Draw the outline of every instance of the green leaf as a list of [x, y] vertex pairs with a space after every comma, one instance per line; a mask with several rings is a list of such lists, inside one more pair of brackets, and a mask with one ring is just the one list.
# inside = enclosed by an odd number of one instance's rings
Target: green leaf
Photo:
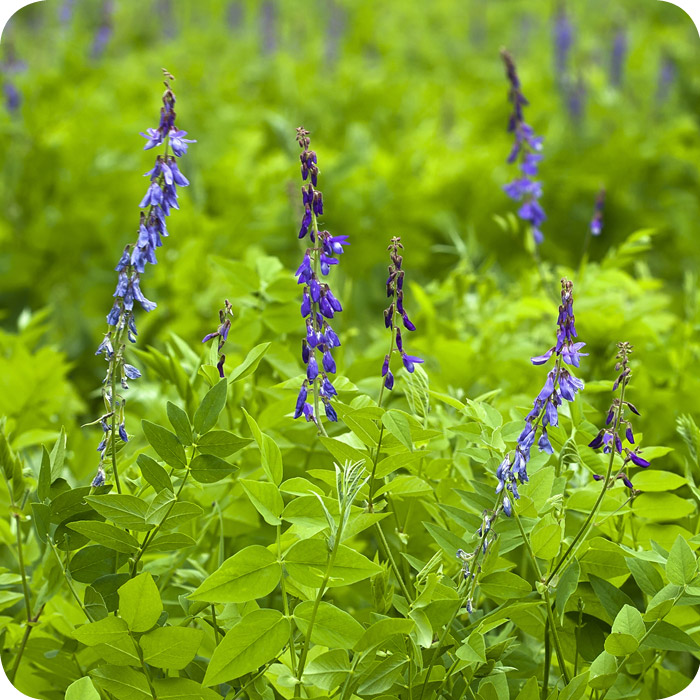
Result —
[[306, 666], [303, 675], [303, 679], [304, 683], [310, 684], [320, 689], [328, 692], [338, 687], [345, 679], [350, 668], [347, 652], [343, 649], [333, 649], [318, 656]]
[[592, 663], [589, 672], [589, 687], [596, 689], [605, 689], [611, 687], [617, 676], [617, 662], [614, 656], [604, 650]]
[[101, 545], [90, 545], [79, 550], [72, 558], [68, 568], [73, 579], [82, 583], [91, 583], [102, 576], [112, 573], [125, 562], [126, 556], [119, 556], [117, 552]]
[[76, 522], [67, 523], [67, 527], [104, 546], [122, 553], [133, 553], [138, 549], [139, 545], [138, 541], [132, 536], [120, 529], [107, 523], [96, 521], [78, 521]]
[[626, 604], [617, 615], [613, 623], [612, 628], [613, 632], [628, 634], [639, 640], [644, 636], [646, 629], [640, 612], [636, 608]]
[[615, 656], [625, 656], [634, 653], [639, 646], [639, 642], [644, 635], [646, 630], [641, 614], [635, 607], [625, 604], [616, 616], [612, 626], [612, 632], [607, 638], [605, 642], [605, 650], [609, 653]]
[[66, 690], [65, 696], [65, 700], [100, 700], [100, 696], [98, 692], [95, 688], [92, 681], [89, 677], [83, 677], [70, 684]]
[[531, 676], [522, 687], [515, 700], [539, 700], [540, 694], [539, 685], [535, 676]]
[[203, 509], [195, 503], [184, 501], [177, 501], [172, 507], [170, 513], [161, 527], [165, 530], [171, 530], [195, 518], [200, 517], [203, 513]]
[[60, 434], [50, 454], [51, 472], [51, 482], [60, 477], [63, 469], [65, 459], [66, 447], [66, 441], [67, 441], [65, 428], [62, 425]]
[[183, 469], [188, 465], [184, 448], [177, 436], [163, 427], [146, 420], [142, 420], [142, 427], [145, 435], [148, 441], [160, 458], [173, 468]]
[[645, 620], [653, 620], [664, 617], [672, 609], [675, 599], [682, 589], [675, 584], [667, 584], [652, 597], [647, 606], [647, 610], [644, 616]]
[[232, 432], [224, 430], [213, 430], [199, 437], [197, 443], [198, 450], [202, 453], [224, 458], [240, 450], [252, 441], [248, 438], [244, 438]]
[[382, 416], [382, 423], [389, 433], [394, 436], [397, 440], [411, 451], [413, 451], [413, 444], [411, 432], [409, 416], [401, 411], [392, 409], [385, 412]]
[[556, 608], [563, 623], [565, 608], [570, 598], [577, 589], [580, 576], [580, 566], [577, 560], [573, 559], [569, 565], [562, 574], [556, 587], [556, 593], [555, 602]]
[[281, 482], [283, 477], [283, 467], [281, 453], [279, 447], [275, 441], [261, 431], [255, 419], [251, 416], [243, 409], [248, 424], [252, 434], [260, 450], [263, 468], [269, 480], [278, 486]]
[[508, 600], [514, 598], [519, 598], [526, 595], [532, 590], [531, 586], [526, 580], [514, 573], [510, 572], [497, 572], [483, 576], [479, 581], [480, 588], [484, 594], [497, 600]]
[[373, 664], [364, 674], [360, 676], [357, 694], [361, 696], [368, 696], [375, 695], [390, 690], [401, 677], [402, 667], [408, 663], [408, 658], [403, 654], [392, 654], [387, 656], [382, 660]]
[[[311, 637], [311, 642], [330, 648], [341, 649], [352, 649], [362, 636], [364, 629], [360, 623], [348, 613], [329, 603], [323, 601], [319, 604]], [[313, 601], [307, 601], [299, 604], [295, 607], [293, 616], [298, 628], [306, 637], [314, 605]]]
[[224, 638], [214, 651], [206, 671], [203, 685], [211, 686], [237, 679], [243, 675], [257, 670], [264, 664], [274, 659], [289, 639], [290, 623], [278, 610], [258, 609], [247, 614], [227, 632]]
[[158, 589], [150, 573], [144, 572], [127, 582], [119, 588], [119, 615], [126, 623], [132, 632], [145, 632], [151, 629], [156, 623], [163, 609], [162, 603]]
[[267, 549], [259, 545], [250, 545], [226, 560], [218, 569], [205, 579], [199, 587], [187, 597], [191, 600], [218, 603], [241, 603], [264, 597], [273, 591], [279, 582], [281, 574], [281, 567], [275, 555]]
[[277, 526], [281, 523], [280, 517], [284, 509], [284, 502], [278, 488], [274, 483], [257, 481], [244, 479], [240, 479], [239, 481], [254, 506], [268, 524]]
[[191, 445], [193, 441], [192, 429], [187, 414], [183, 409], [172, 402], [168, 401], [166, 405], [167, 416], [178, 438], [183, 445]]
[[231, 372], [228, 378], [229, 383], [233, 383], [241, 380], [249, 376], [255, 372], [261, 360], [271, 346], [271, 342], [266, 342], [258, 345], [251, 349], [243, 362]]
[[214, 455], [208, 454], [200, 454], [195, 457], [191, 464], [191, 473], [194, 480], [200, 483], [214, 483], [219, 481], [238, 472], [238, 467], [230, 464], [223, 459]]
[[171, 677], [169, 678], [155, 679], [153, 682], [158, 700], [220, 700], [221, 696], [213, 691], [204, 687], [199, 683], [191, 679], [182, 677]]
[[671, 493], [643, 493], [635, 498], [633, 505], [633, 512], [638, 516], [654, 521], [679, 520], [695, 512], [696, 508], [693, 502]]
[[674, 490], [686, 484], [687, 480], [683, 477], [672, 472], [664, 471], [653, 469], [646, 469], [635, 474], [633, 478], [633, 482], [636, 489], [645, 492], [665, 492]]
[[183, 533], [173, 532], [175, 533], [167, 533], [156, 536], [149, 544], [149, 552], [164, 552], [187, 548], [195, 545], [196, 541], [191, 537]]
[[[330, 555], [326, 542], [318, 539], [298, 541], [289, 551], [285, 557], [285, 566], [291, 578], [303, 585], [317, 588], [321, 585]], [[331, 571], [331, 576], [328, 582], [328, 587], [334, 587], [352, 584], [382, 572], [382, 568], [368, 559], [363, 555], [343, 545], [339, 545], [335, 561]]]
[[42, 446], [42, 458], [37, 488], [37, 494], [40, 501], [44, 501], [48, 497], [52, 480], [51, 471], [51, 459], [48, 451], [45, 446]]
[[590, 574], [589, 580], [598, 599], [612, 621], [614, 620], [622, 608], [626, 605], [633, 606], [633, 602], [627, 594], [609, 582], [597, 576]]
[[155, 497], [150, 504], [146, 516], [146, 522], [152, 525], [158, 524], [167, 516], [172, 504], [175, 500], [175, 496], [173, 492], [167, 489], [162, 489]]
[[158, 668], [179, 670], [184, 668], [194, 659], [203, 638], [203, 630], [186, 627], [162, 627], [153, 630], [140, 638], [139, 644], [143, 652], [145, 662]]
[[473, 632], [463, 644], [455, 653], [458, 658], [468, 662], [477, 664], [486, 663], [484, 636], [478, 632]]
[[137, 462], [144, 478], [153, 488], [156, 493], [166, 489], [173, 492], [173, 488], [171, 480], [166, 470], [151, 457], [141, 453], [137, 458]]
[[38, 538], [42, 543], [46, 543], [49, 535], [50, 515], [50, 507], [43, 503], [32, 503], [31, 505], [34, 524]]
[[640, 589], [647, 595], [652, 597], [662, 589], [664, 585], [661, 575], [652, 563], [635, 557], [626, 557], [627, 565]]
[[195, 431], [201, 435], [206, 433], [214, 427], [222, 410], [225, 406], [227, 393], [228, 384], [225, 379], [221, 379], [218, 383], [213, 386], [207, 393], [195, 413], [193, 422]]
[[365, 652], [385, 644], [385, 642], [395, 635], [408, 635], [413, 631], [415, 624], [412, 619], [398, 618], [384, 618], [373, 623], [370, 627], [365, 630], [362, 636], [352, 648], [357, 652]]
[[83, 625], [75, 629], [73, 633], [76, 640], [87, 646], [95, 646], [99, 644], [117, 641], [128, 637], [128, 627], [126, 622], [122, 618], [110, 616], [101, 620]]
[[92, 677], [103, 690], [113, 695], [119, 700], [153, 700], [146, 677], [142, 673], [130, 668], [108, 665], [104, 665], [91, 671]]
[[148, 509], [148, 504], [141, 499], [131, 495], [121, 494], [107, 494], [95, 496], [86, 496], [84, 500], [92, 506], [94, 510], [105, 518], [126, 529], [140, 531], [147, 531], [152, 527], [146, 523], [146, 516]]
[[677, 651], [691, 652], [696, 653], [700, 650], [700, 646], [688, 634], [677, 627], [665, 621], [661, 620], [656, 622], [653, 628], [645, 639], [642, 646], [658, 650]]
[[544, 559], [553, 559], [557, 554], [560, 547], [562, 536], [561, 524], [557, 522], [553, 516], [549, 514], [542, 518], [537, 522], [530, 535], [533, 552], [535, 556]]
[[666, 563], [666, 572], [669, 582], [678, 585], [682, 585], [691, 583], [695, 577], [697, 572], [697, 560], [695, 555], [684, 537], [679, 534], [676, 539], [669, 553], [669, 557]]

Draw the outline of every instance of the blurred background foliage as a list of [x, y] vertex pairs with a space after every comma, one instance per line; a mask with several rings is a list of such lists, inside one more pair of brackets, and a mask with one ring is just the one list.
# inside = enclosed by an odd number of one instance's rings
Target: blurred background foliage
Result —
[[[590, 351], [579, 373], [589, 386], [583, 398], [599, 411], [608, 407], [615, 342], [627, 339], [635, 345], [633, 394], [644, 417], [645, 444], [680, 445], [675, 423], [682, 413], [697, 413], [699, 345], [697, 199], [700, 160], [698, 34], [690, 19], [676, 7], [653, 0], [465, 2], [439, 0], [429, 3], [345, 1], [295, 3], [210, 0], [48, 0], [19, 10], [2, 33], [2, 69], [0, 231], [0, 414], [8, 416], [14, 447], [37, 445], [67, 426], [77, 479], [92, 478], [97, 461], [95, 432], [70, 430], [98, 415], [102, 360], [93, 355], [105, 326], [116, 276], [113, 268], [124, 246], [136, 238], [139, 205], [152, 159], [138, 133], [158, 123], [161, 66], [175, 74], [179, 124], [198, 140], [181, 164], [190, 181], [156, 267], [149, 268], [143, 289], [160, 307], [139, 320], [139, 363], [147, 377], [131, 391], [131, 432], [142, 415], [156, 420], [177, 390], [177, 376], [158, 357], [193, 368], [201, 337], [214, 328], [225, 296], [237, 314], [227, 349], [232, 367], [257, 343], [273, 341], [256, 379], [269, 403], [257, 407], [261, 427], [273, 433], [290, 418], [300, 373], [298, 292], [293, 275], [303, 249], [296, 236], [300, 214], [297, 126], [309, 128], [320, 163], [326, 227], [336, 235], [349, 234], [352, 245], [330, 277], [345, 308], [336, 329], [344, 342], [338, 364], [350, 393], [355, 387], [375, 395], [388, 338], [382, 324], [387, 241], [398, 234], [405, 244], [409, 310], [419, 330], [410, 337], [409, 351], [424, 356], [432, 390], [464, 399], [493, 392], [491, 401], [506, 414], [530, 403], [543, 377], [528, 361], [552, 343], [559, 277], [574, 278], [578, 331]], [[507, 87], [498, 50], [505, 45], [514, 54], [528, 100], [527, 120], [544, 139], [544, 204], [543, 285], [527, 239], [501, 186], [515, 175], [505, 161], [509, 151]], [[590, 243], [588, 264], [580, 262], [597, 190], [607, 188], [603, 233]], [[681, 467], [681, 449], [664, 459]], [[406, 404], [399, 383], [391, 401]], [[313, 436], [300, 424], [291, 434]]]

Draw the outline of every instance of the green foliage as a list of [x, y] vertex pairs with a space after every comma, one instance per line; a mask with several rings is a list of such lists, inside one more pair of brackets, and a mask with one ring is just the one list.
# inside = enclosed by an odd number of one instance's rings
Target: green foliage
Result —
[[[104, 55], [92, 51], [103, 4], [81, 1], [69, 22], [60, 24], [56, 3], [38, 3], [16, 14], [3, 36], [7, 56], [4, 86], [15, 84], [23, 99], [18, 112], [0, 108], [5, 173], [0, 220], [3, 261], [0, 342], [0, 502], [0, 647], [4, 667], [18, 689], [44, 700], [388, 699], [561, 700], [669, 697], [689, 684], [700, 659], [700, 578], [698, 574], [700, 301], [697, 236], [700, 141], [697, 131], [697, 36], [687, 17], [664, 3], [566, 3], [575, 38], [566, 73], [555, 71], [551, 33], [559, 3], [355, 2], [295, 3], [209, 0], [193, 3], [117, 2]], [[152, 152], [143, 153], [139, 131], [156, 124], [161, 65], [175, 72], [179, 120], [196, 141], [182, 165], [192, 183], [142, 284], [159, 308], [137, 317], [139, 336], [123, 353], [143, 372], [120, 404], [129, 441], [105, 452], [106, 484], [93, 487], [104, 406], [98, 401], [103, 362], [93, 355], [111, 299], [116, 256], [132, 238]], [[298, 160], [292, 133], [299, 123], [310, 128], [323, 172], [324, 226], [353, 243], [329, 278], [344, 306], [338, 322], [336, 422], [320, 437], [313, 424], [291, 418], [304, 369], [297, 352], [304, 333], [294, 272], [307, 241], [298, 243]], [[578, 336], [588, 353], [574, 372], [586, 382], [580, 398], [559, 408], [559, 425], [547, 427], [554, 454], [534, 449], [511, 519], [501, 512], [495, 472], [506, 454], [512, 454], [547, 370], [528, 361], [553, 345], [559, 278], [573, 279]], [[537, 250], [500, 186], [510, 180], [507, 89], [497, 51], [504, 44], [513, 52], [528, 101], [527, 117], [544, 139], [545, 242]], [[418, 329], [403, 340], [426, 364], [397, 371], [395, 389], [380, 394], [380, 370], [388, 343], [383, 321], [386, 244], [394, 234], [403, 237], [406, 304]], [[620, 339], [635, 345], [629, 395], [641, 416], [626, 411], [648, 470], [588, 447], [606, 418], [614, 379], [610, 360]], [[221, 379], [217, 344], [201, 345], [225, 297], [233, 310]], [[607, 75], [613, 36], [624, 24], [629, 47], [620, 86]], [[602, 236], [585, 239], [599, 185], [608, 189]], [[585, 85], [585, 109], [578, 118], [569, 111], [579, 76]], [[658, 70], [670, 59], [678, 72], [664, 96]], [[499, 512], [486, 535], [485, 518]]]

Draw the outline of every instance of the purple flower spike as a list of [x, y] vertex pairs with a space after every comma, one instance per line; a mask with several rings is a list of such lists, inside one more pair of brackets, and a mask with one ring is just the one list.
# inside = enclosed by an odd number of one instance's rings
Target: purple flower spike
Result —
[[313, 396], [313, 405], [320, 411], [319, 398], [323, 400], [326, 418], [332, 422], [337, 422], [337, 413], [330, 402], [337, 392], [326, 375], [337, 373], [336, 362], [331, 352], [333, 348], [340, 346], [340, 340], [327, 321], [343, 310], [342, 306], [324, 279], [339, 262], [337, 256], [343, 253], [343, 246], [348, 244], [346, 236], [331, 236], [328, 231], [319, 230], [318, 219], [324, 212], [323, 195], [317, 188], [319, 172], [316, 153], [310, 150], [309, 132], [299, 126], [296, 138], [302, 151], [300, 155], [302, 180], [306, 183], [301, 187], [303, 212], [299, 230], [299, 239], [309, 235], [312, 247], [306, 250], [301, 264], [296, 272], [297, 284], [304, 285], [300, 310], [306, 326], [306, 338], [302, 346], [302, 361], [307, 365], [306, 378], [298, 398], [294, 418], [304, 415], [307, 421], [316, 423], [320, 434], [326, 435], [319, 416], [315, 414], [311, 403], [306, 403], [307, 393]]
[[541, 244], [544, 238], [539, 226], [546, 220], [546, 216], [538, 200], [542, 194], [541, 183], [534, 179], [537, 175], [539, 164], [542, 159], [542, 138], [535, 135], [532, 127], [524, 121], [523, 107], [529, 104], [521, 89], [521, 85], [513, 58], [506, 50], [501, 50], [501, 56], [505, 65], [507, 78], [510, 85], [508, 99], [512, 106], [512, 112], [509, 118], [507, 130], [514, 136], [514, 142], [506, 162], [513, 164], [517, 162], [521, 175], [502, 188], [510, 198], [522, 203], [517, 212], [519, 217], [530, 225], [531, 233], [536, 245]]
[[[387, 249], [390, 255], [390, 262], [386, 284], [387, 296], [390, 300], [389, 307], [384, 311], [385, 327], [391, 331], [390, 351], [385, 357], [382, 367], [383, 387], [390, 390], [394, 387], [394, 377], [389, 368], [394, 351], [401, 355], [404, 367], [410, 373], [415, 372], [415, 364], [424, 362], [421, 358], [409, 355], [404, 351], [404, 340], [400, 329], [395, 321], [395, 316], [400, 314], [405, 329], [410, 332], [416, 331], [416, 327], [410, 319], [404, 305], [404, 299], [403, 282], [405, 273], [402, 268], [403, 260], [402, 252], [403, 248], [400, 237], [393, 237]], [[382, 394], [380, 391], [380, 404]]]
[[[177, 188], [187, 186], [189, 182], [179, 169], [176, 158], [186, 152], [187, 144], [195, 141], [182, 138], [187, 134], [175, 127], [175, 96], [170, 86], [173, 77], [164, 70], [166, 90], [163, 95], [158, 128], [147, 128], [142, 134], [146, 140], [145, 151], [165, 144], [164, 152], [156, 156], [154, 166], [145, 174], [149, 179], [148, 189], [140, 204], [140, 214], [136, 241], [124, 248], [115, 269], [118, 273], [116, 289], [113, 295], [115, 300], [107, 316], [109, 332], [98, 348], [98, 353], [103, 355], [109, 364], [102, 391], [103, 399], [111, 420], [108, 437], [104, 435], [98, 448], [103, 461], [109, 445], [114, 451], [117, 435], [124, 443], [129, 439], [124, 426], [124, 400], [113, 392], [111, 388], [117, 378], [123, 390], [128, 390], [128, 380], [138, 379], [141, 375], [139, 370], [125, 361], [124, 347], [127, 341], [136, 342], [137, 331], [135, 323], [134, 302], [138, 302], [146, 312], [156, 309], [156, 303], [146, 298], [141, 288], [141, 278], [148, 266], [157, 264], [155, 249], [162, 245], [162, 239], [168, 235], [166, 220], [172, 209], [178, 209]], [[101, 461], [98, 473], [104, 484], [104, 472]], [[169, 146], [174, 155], [168, 155]]]

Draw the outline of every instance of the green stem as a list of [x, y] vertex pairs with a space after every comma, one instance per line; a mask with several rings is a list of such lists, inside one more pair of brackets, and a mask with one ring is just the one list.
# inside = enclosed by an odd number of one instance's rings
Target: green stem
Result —
[[[281, 579], [281, 591], [284, 614], [287, 618], [291, 620], [287, 593], [286, 589], [285, 574], [283, 569]], [[295, 647], [293, 625], [290, 625], [290, 638], [289, 642], [291, 666], [294, 677], [296, 678], [296, 651]], [[281, 535], [281, 523], [277, 527], [277, 544], [278, 560], [282, 566]]]
[[374, 526], [385, 554], [388, 560], [403, 594], [408, 603], [413, 603], [412, 598], [409, 592], [392, 554], [388, 542], [378, 521]]
[[129, 633], [131, 637], [137, 652], [140, 662], [143, 671], [147, 681], [150, 691], [153, 700], [158, 700], [156, 692], [152, 682], [150, 674], [144, 660], [143, 654], [141, 649], [131, 633]]
[[301, 684], [301, 680], [309, 651], [311, 638], [318, 610], [328, 582], [330, 578], [332, 569], [339, 549], [342, 533], [343, 511], [340, 514], [340, 525], [335, 535], [334, 544], [329, 557], [323, 579], [314, 603], [299, 660], [298, 671], [296, 675], [297, 681], [295, 685], [295, 697], [300, 697]]
[[19, 513], [14, 512], [13, 517], [15, 521], [18, 553], [18, 560], [20, 572], [22, 580], [23, 591], [26, 611], [27, 621], [31, 621], [31, 604], [30, 591], [26, 576], [25, 564], [24, 562], [22, 538]]
[[345, 700], [346, 695], [350, 682], [350, 681], [353, 676], [357, 666], [363, 655], [360, 653], [356, 653], [353, 659], [353, 662], [349, 671], [347, 675], [340, 695], [339, 700]]
[[546, 700], [548, 696], [550, 670], [551, 668], [551, 644], [549, 632], [550, 626], [550, 622], [549, 617], [546, 616], [544, 628], [544, 654], [543, 677], [543, 683], [541, 691], [541, 696], [542, 700]]
[[216, 614], [215, 606], [213, 603], [211, 606], [211, 610], [213, 626], [215, 635], [215, 644], [218, 646], [220, 639], [219, 629], [217, 621]]
[[373, 502], [375, 486], [375, 477], [384, 431], [384, 425], [383, 422], [380, 426], [380, 431], [377, 445], [373, 460], [373, 464], [368, 486], [369, 491], [368, 500], [368, 510], [371, 514], [373, 511]]
[[[565, 665], [561, 646], [556, 627], [556, 622], [553, 616], [551, 599], [547, 585], [544, 585], [543, 592], [545, 600], [547, 616], [556, 654], [560, 669], [566, 684], [568, 684], [570, 679]], [[522, 523], [515, 507], [513, 507], [512, 511], [524, 542], [532, 561], [534, 570], [537, 576], [539, 582], [541, 582], [543, 577], [529, 540], [524, 530]]]
[[573, 555], [576, 551], [582, 538], [587, 534], [589, 527], [599, 508], [604, 498], [612, 472], [614, 464], [615, 450], [615, 441], [618, 433], [623, 406], [625, 391], [627, 380], [622, 381], [620, 397], [613, 425], [610, 456], [607, 472], [602, 484], [601, 490], [597, 498], [591, 511], [564, 554], [554, 568], [545, 581], [545, 585], [548, 585], [556, 574], [567, 560], [568, 557]]
[[134, 560], [131, 567], [130, 578], [135, 577], [138, 563], [157, 534], [169, 516], [181, 493], [190, 474], [190, 466], [197, 449], [193, 449], [192, 454], [188, 463], [185, 474], [173, 501], [170, 505], [165, 515], [152, 531], [146, 534]]
[[55, 544], [48, 538], [48, 541], [54, 554], [71, 593], [89, 621], [92, 622], [93, 620], [73, 586], [72, 582], [58, 552]]

